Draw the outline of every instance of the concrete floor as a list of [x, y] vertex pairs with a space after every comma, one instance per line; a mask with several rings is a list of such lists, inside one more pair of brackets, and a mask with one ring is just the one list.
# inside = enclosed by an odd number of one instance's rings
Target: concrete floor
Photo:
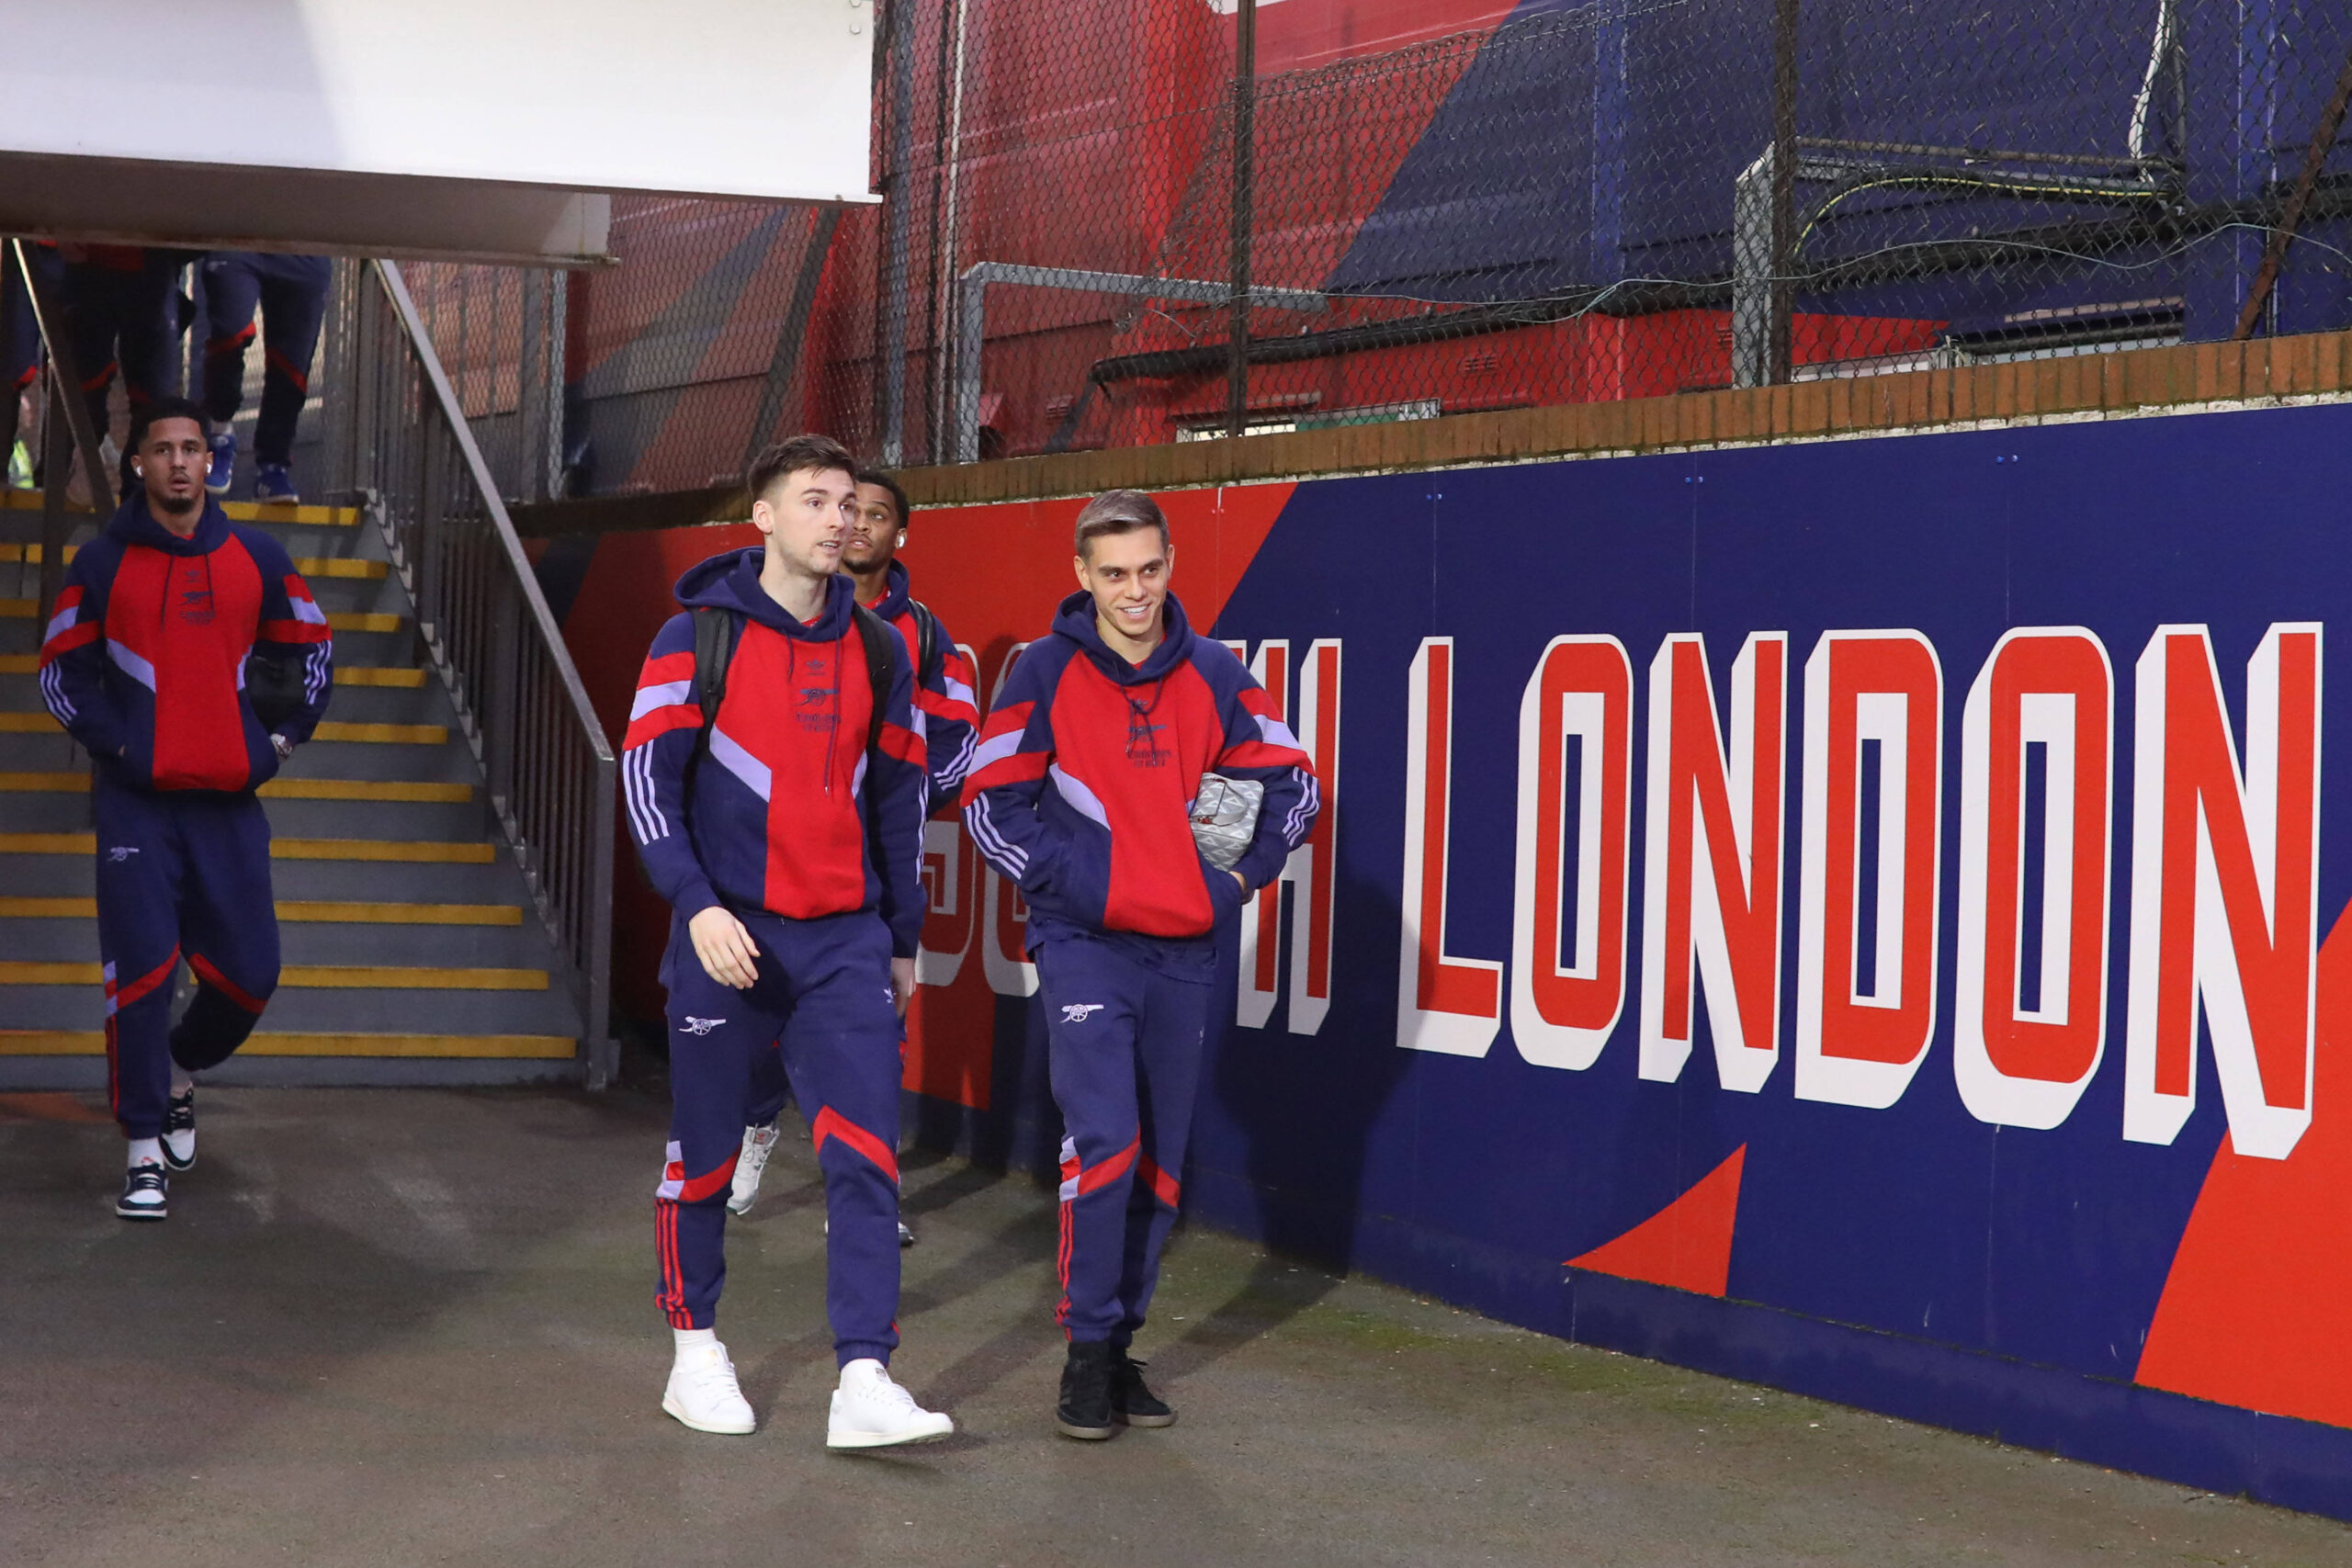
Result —
[[748, 1439], [692, 1434], [659, 1413], [668, 1337], [653, 1308], [649, 1214], [664, 1116], [656, 1101], [553, 1091], [241, 1090], [205, 1094], [201, 1166], [175, 1183], [170, 1222], [136, 1227], [110, 1214], [119, 1143], [94, 1099], [0, 1095], [0, 1564], [695, 1565], [1522, 1564], [2352, 1563], [2346, 1528], [1550, 1340], [1372, 1283], [1288, 1265], [1204, 1231], [1177, 1238], [1144, 1351], [1182, 1422], [1091, 1446], [1056, 1438], [1048, 1416], [1060, 1345], [1050, 1318], [1052, 1204], [1029, 1179], [911, 1158], [905, 1206], [922, 1239], [907, 1257], [899, 1376], [963, 1427], [950, 1443], [874, 1457], [829, 1456], [820, 1445], [832, 1359], [821, 1316], [821, 1198], [802, 1145], [780, 1159], [754, 1213], [733, 1225], [722, 1328], [764, 1429]]

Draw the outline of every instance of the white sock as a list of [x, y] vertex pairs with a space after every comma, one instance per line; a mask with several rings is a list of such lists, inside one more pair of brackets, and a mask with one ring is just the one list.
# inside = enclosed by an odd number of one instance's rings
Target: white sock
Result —
[[134, 1168], [142, 1164], [164, 1165], [164, 1160], [160, 1137], [129, 1140], [127, 1168]]
[[718, 1344], [714, 1328], [673, 1329], [676, 1357], [682, 1360], [691, 1352], [705, 1347], [714, 1347]]

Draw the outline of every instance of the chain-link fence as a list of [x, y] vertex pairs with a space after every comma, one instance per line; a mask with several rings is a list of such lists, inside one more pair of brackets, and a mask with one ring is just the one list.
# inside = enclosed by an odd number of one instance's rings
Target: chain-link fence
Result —
[[[876, 205], [829, 209], [650, 198], [616, 203], [613, 266], [540, 287], [541, 343], [563, 364], [563, 401], [548, 479], [578, 494], [699, 486], [739, 471], [746, 454], [787, 427], [825, 429], [881, 461], [910, 465], [1563, 402], [2352, 324], [2352, 152], [2341, 136], [2352, 78], [2352, 6], [2331, 0], [1593, 0], [1576, 6], [1452, 0], [1412, 8], [1412, 30], [1350, 0], [1290, 0], [1237, 15], [1237, 0], [1095, 0], [1046, 8], [1003, 0], [885, 1], [875, 90]], [[523, 402], [525, 288], [454, 268], [418, 286], [469, 406]]]

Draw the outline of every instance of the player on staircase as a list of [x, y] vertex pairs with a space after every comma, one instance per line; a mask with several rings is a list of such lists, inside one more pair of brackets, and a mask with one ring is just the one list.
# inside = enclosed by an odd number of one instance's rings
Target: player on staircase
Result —
[[[221, 1063], [249, 1036], [279, 976], [279, 944], [271, 886], [268, 820], [254, 793], [317, 726], [332, 692], [332, 642], [327, 623], [280, 544], [261, 530], [232, 522], [206, 492], [209, 429], [201, 408], [182, 399], [161, 399], [141, 408], [131, 432], [134, 489], [99, 537], [75, 555], [40, 653], [40, 687], [50, 710], [94, 760], [97, 916], [104, 969], [110, 1103], [130, 1146], [119, 1215], [160, 1221], [167, 1213], [167, 1175], [195, 1163], [193, 1073]], [[175, 1027], [170, 1018], [174, 976], [184, 959], [198, 978], [198, 994]]]

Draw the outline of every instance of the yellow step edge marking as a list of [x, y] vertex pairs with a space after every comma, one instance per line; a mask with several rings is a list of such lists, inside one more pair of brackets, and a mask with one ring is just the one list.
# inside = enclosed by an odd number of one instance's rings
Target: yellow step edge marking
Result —
[[0, 598], [0, 618], [14, 619], [30, 619], [35, 616], [37, 603], [33, 598]]
[[[522, 911], [518, 906], [309, 900], [278, 900], [275, 907], [277, 919], [284, 922], [483, 927], [520, 927]], [[97, 913], [96, 897], [0, 896], [0, 919], [95, 919]]]
[[326, 618], [331, 630], [348, 633], [390, 633], [400, 631], [406, 624], [405, 618], [398, 615], [376, 613], [329, 612]]
[[[490, 864], [496, 860], [496, 849], [492, 843], [314, 839], [282, 839], [272, 841], [272, 856], [277, 859], [440, 863]], [[5, 839], [0, 837], [0, 852], [6, 852]], [[89, 847], [95, 852], [94, 840]]]
[[[322, 526], [354, 526], [361, 520], [357, 508], [280, 503], [264, 504], [248, 502], [222, 502], [223, 512], [232, 520], [250, 523]], [[46, 503], [42, 491], [8, 487], [0, 489], [0, 510], [40, 512]], [[68, 513], [87, 517], [96, 514], [90, 507], [68, 505]]]
[[87, 793], [90, 786], [89, 774], [84, 771], [0, 773], [0, 793]]
[[381, 801], [385, 802], [463, 804], [473, 799], [474, 789], [470, 784], [315, 779], [280, 779], [265, 784], [257, 793], [265, 798]]
[[[316, 726], [312, 739], [322, 741], [396, 744], [443, 745], [448, 741], [448, 730], [445, 726], [403, 724], [322, 721]], [[0, 729], [6, 729], [6, 723], [0, 723]]]
[[[352, 558], [298, 557], [292, 561], [298, 573], [306, 579], [380, 581], [388, 577], [389, 566], [386, 561]], [[0, 564], [39, 565], [44, 558], [44, 546], [0, 543]], [[81, 546], [67, 546], [62, 558], [69, 564], [79, 552]]]
[[[275, 779], [263, 785], [257, 793], [265, 798], [465, 804], [473, 798], [473, 786], [468, 784], [317, 779]], [[88, 793], [89, 773], [79, 771], [0, 773], [0, 793]]]
[[[271, 844], [272, 858], [283, 860], [487, 864], [495, 863], [496, 848], [490, 843], [317, 839], [277, 839]], [[0, 854], [40, 854], [90, 855], [96, 850], [94, 833], [0, 833]]]
[[[356, 666], [337, 666], [333, 675], [337, 686], [358, 686], [419, 689], [424, 684], [426, 671], [421, 668]], [[0, 655], [0, 675], [12, 674], [25, 675], [38, 673], [38, 655]]]
[[424, 684], [425, 671], [421, 668], [371, 667], [361, 666], [346, 667], [338, 665], [334, 671], [334, 683], [338, 686], [387, 687], [418, 689]]
[[[447, 727], [438, 725], [323, 721], [315, 728], [313, 739], [335, 742], [401, 744], [441, 746], [450, 738]], [[45, 711], [0, 712], [0, 733], [63, 733], [52, 716]]]
[[[577, 1042], [563, 1036], [499, 1034], [488, 1035], [443, 1035], [374, 1033], [333, 1034], [255, 1032], [240, 1049], [240, 1055], [362, 1058], [370, 1057], [566, 1060], [577, 1055]], [[0, 1057], [50, 1055], [102, 1055], [105, 1048], [102, 1032], [0, 1031]]]
[[[544, 991], [549, 987], [546, 971], [511, 968], [340, 965], [289, 965], [280, 969], [279, 988], [449, 989], [453, 990]], [[0, 985], [47, 986], [103, 985], [101, 965], [95, 963], [33, 961], [0, 961]]]

